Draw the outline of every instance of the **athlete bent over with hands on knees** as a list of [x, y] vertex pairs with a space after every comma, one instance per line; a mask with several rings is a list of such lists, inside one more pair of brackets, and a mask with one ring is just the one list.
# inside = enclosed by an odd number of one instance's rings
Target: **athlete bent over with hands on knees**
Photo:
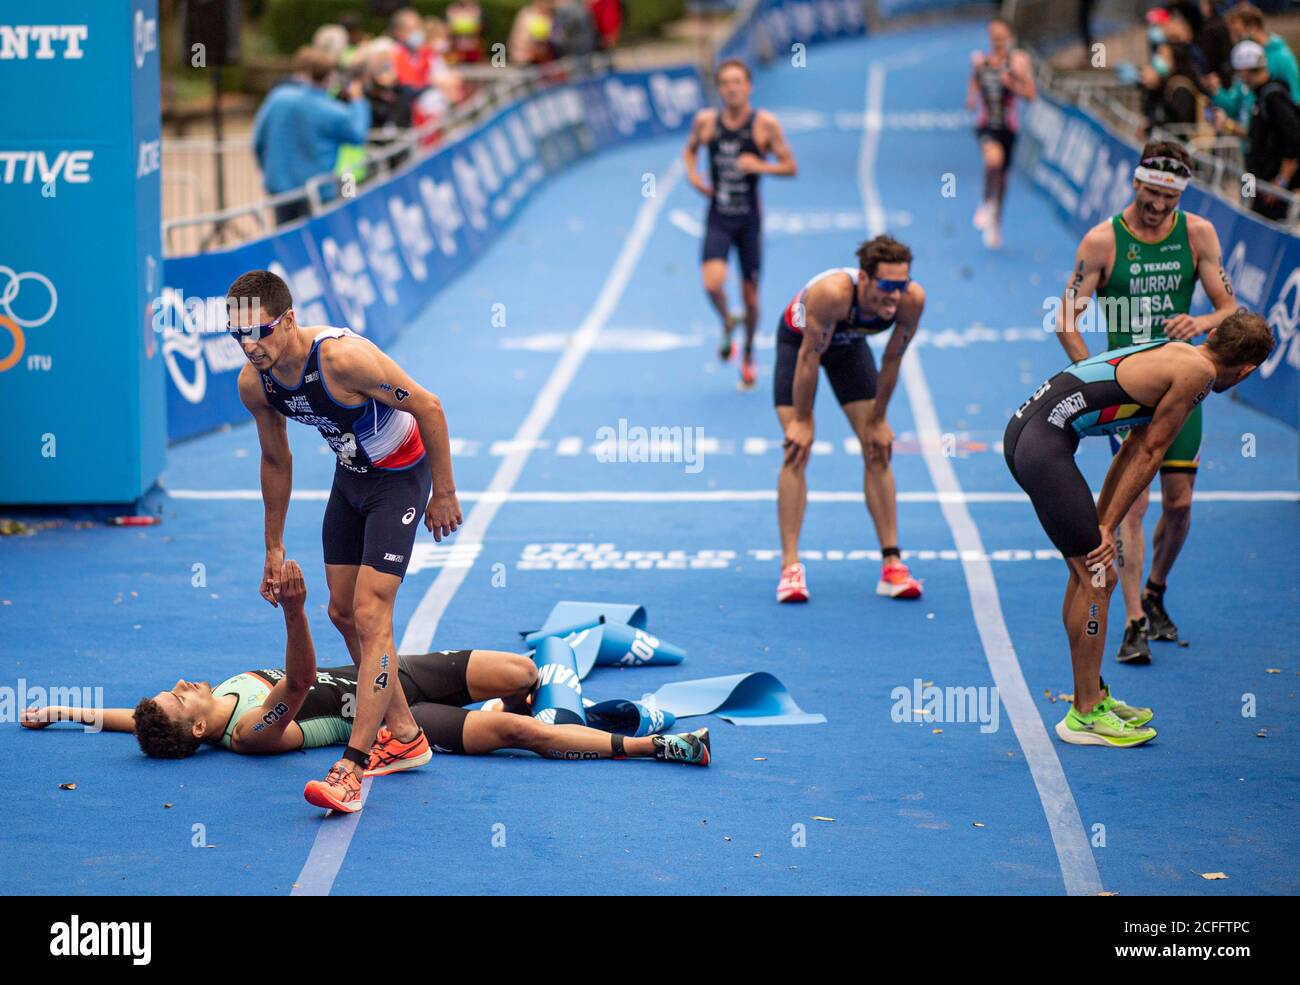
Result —
[[[55, 707], [25, 709], [21, 725], [36, 730], [56, 722], [99, 723], [105, 731], [134, 732], [143, 752], [154, 758], [186, 759], [208, 743], [247, 755], [273, 754], [349, 742], [360, 676], [355, 665], [319, 669], [304, 609], [307, 591], [298, 563], [287, 559], [281, 567], [279, 602], [284, 615], [287, 641], [283, 668], [245, 671], [212, 688], [207, 682], [178, 681], [172, 688], [140, 701], [133, 710]], [[538, 677], [534, 662], [521, 654], [478, 649], [401, 656], [396, 675], [417, 722], [439, 752], [476, 755], [507, 748], [526, 749], [554, 759], [646, 758], [708, 766], [711, 746], [707, 728], [684, 734], [627, 738], [579, 725], [548, 725], [529, 716], [527, 702]], [[461, 706], [493, 697], [501, 711], [470, 711]], [[395, 772], [395, 764], [374, 760], [365, 775], [372, 776]]]
[[[1208, 220], [1177, 207], [1190, 177], [1189, 159], [1182, 146], [1157, 140], [1145, 146], [1133, 179], [1134, 199], [1120, 212], [1090, 229], [1079, 245], [1073, 277], [1065, 294], [1057, 336], [1072, 361], [1084, 360], [1090, 353], [1077, 321], [1095, 291], [1106, 322], [1107, 350], [1165, 337], [1189, 341], [1205, 334], [1238, 309], [1215, 228]], [[1141, 588], [1145, 550], [1143, 524], [1150, 493], [1144, 488], [1121, 523], [1116, 549], [1127, 622], [1116, 659], [1125, 664], [1150, 661], [1149, 639], [1177, 640], [1177, 629], [1163, 605], [1168, 577], [1190, 530], [1193, 490], [1199, 462], [1203, 409], [1196, 407], [1161, 461], [1161, 516], [1153, 534], [1150, 573], [1145, 589]], [[1188, 313], [1198, 280], [1215, 309], [1195, 318]], [[1119, 442], [1111, 436], [1112, 452], [1119, 451]]]
[[[861, 445], [864, 458], [864, 493], [882, 551], [882, 570], [876, 593], [893, 598], [919, 598], [922, 586], [902, 562], [897, 537], [896, 488], [891, 466], [893, 435], [885, 413], [896, 384], [903, 355], [919, 323], [925, 302], [925, 290], [910, 278], [911, 249], [887, 235], [880, 235], [858, 247], [858, 267], [834, 268], [816, 276], [790, 301], [778, 325], [774, 394], [775, 409], [784, 434], [784, 459], [778, 481], [778, 516], [782, 545], [782, 571], [777, 590], [777, 602], [806, 602], [809, 596], [804, 567], [799, 560], [798, 543], [807, 501], [806, 467], [814, 440], [813, 406], [821, 366]], [[878, 372], [866, 337], [893, 329]]]
[[270, 271], [252, 271], [235, 280], [227, 293], [230, 333], [238, 340], [248, 360], [238, 377], [239, 396], [255, 419], [261, 450], [261, 483], [265, 512], [266, 559], [260, 594], [276, 606], [284, 555], [283, 530], [292, 484], [292, 462], [287, 438], [286, 417], [317, 428], [338, 456], [322, 527], [323, 554], [330, 594], [329, 613], [360, 672], [355, 725], [347, 749], [323, 781], [309, 781], [303, 794], [310, 803], [347, 812], [361, 809], [361, 773], [378, 757], [398, 769], [427, 764], [432, 754], [396, 680], [398, 671], [392, 621], [395, 596], [406, 572], [420, 516], [437, 541], [454, 532], [463, 520], [454, 485], [447, 423], [439, 399], [417, 383], [373, 343], [345, 328], [306, 328], [297, 324], [288, 285]]
[[[1065, 558], [1069, 571], [1062, 612], [1073, 664], [1074, 700], [1065, 718], [1055, 727], [1059, 738], [1069, 743], [1124, 747], [1140, 745], [1155, 737], [1155, 730], [1144, 726], [1153, 716], [1152, 710], [1128, 706], [1110, 694], [1100, 676], [1110, 597], [1116, 584], [1114, 531], [1157, 472], [1166, 453], [1191, 413], [1211, 391], [1222, 392], [1244, 379], [1268, 357], [1273, 345], [1272, 331], [1263, 318], [1242, 309], [1222, 321], [1201, 347], [1166, 339], [1120, 348], [1075, 362], [1047, 381], [1017, 411], [1005, 431], [1004, 448], [1008, 468], [1029, 497], [1047, 534]], [[1109, 469], [1097, 503], [1073, 458], [1082, 437], [1114, 433], [1129, 430]]]

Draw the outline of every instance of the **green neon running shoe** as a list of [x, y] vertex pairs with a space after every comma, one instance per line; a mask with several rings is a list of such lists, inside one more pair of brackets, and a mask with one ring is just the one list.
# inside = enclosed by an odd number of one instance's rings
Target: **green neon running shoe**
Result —
[[1072, 705], [1065, 718], [1056, 725], [1056, 732], [1059, 738], [1066, 743], [1084, 745], [1097, 745], [1124, 748], [1143, 744], [1155, 738], [1157, 733], [1153, 728], [1133, 726], [1123, 720], [1103, 700], [1087, 715], [1081, 715]]
[[1103, 692], [1106, 696], [1097, 707], [1102, 708], [1103, 706], [1128, 725], [1136, 727], [1144, 726], [1154, 718], [1154, 712], [1151, 708], [1131, 706], [1110, 694], [1109, 689], [1104, 688]]

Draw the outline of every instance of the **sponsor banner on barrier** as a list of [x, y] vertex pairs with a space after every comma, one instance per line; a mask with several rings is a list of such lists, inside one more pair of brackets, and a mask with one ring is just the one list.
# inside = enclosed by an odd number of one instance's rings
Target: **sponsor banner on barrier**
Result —
[[738, 58], [750, 64], [765, 63], [788, 52], [794, 43], [809, 44], [831, 39], [861, 35], [866, 32], [865, 6], [862, 0], [758, 0], [746, 7], [743, 3], [738, 11], [738, 20], [730, 35], [718, 49], [717, 59]]
[[[1240, 399], [1294, 427], [1300, 426], [1300, 239], [1228, 203], [1195, 183], [1182, 194], [1181, 207], [1213, 222], [1224, 251], [1226, 265], [1241, 303], [1268, 318], [1278, 344], [1268, 361], [1233, 391]], [[1051, 200], [1063, 221], [1081, 237], [1088, 228], [1123, 209], [1132, 197], [1133, 174], [1141, 149], [1118, 138], [1096, 120], [1076, 108], [1042, 95], [1025, 109], [1016, 166]], [[1192, 311], [1208, 311], [1208, 302], [1199, 286]]]
[[167, 259], [153, 317], [167, 376], [168, 439], [177, 441], [248, 417], [236, 392], [236, 377], [245, 360], [239, 346], [225, 331], [224, 292], [235, 278], [249, 269], [268, 268], [287, 280], [301, 324], [346, 326], [384, 346], [393, 340], [412, 315], [487, 248], [513, 218], [541, 180], [587, 154], [628, 141], [682, 131], [705, 101], [699, 72], [686, 66], [647, 72], [613, 74], [555, 86], [504, 109], [475, 130], [379, 185], [361, 187], [355, 199], [297, 226], [231, 250]]
[[161, 287], [161, 148], [159, 102], [158, 6], [156, 0], [0, 0], [0, 86], [8, 95], [0, 138], [0, 210], [6, 234], [0, 249], [0, 411], [7, 423], [0, 433], [0, 503], [121, 503], [134, 501], [152, 485], [164, 466], [164, 396], [156, 336], [150, 330], [151, 301]]

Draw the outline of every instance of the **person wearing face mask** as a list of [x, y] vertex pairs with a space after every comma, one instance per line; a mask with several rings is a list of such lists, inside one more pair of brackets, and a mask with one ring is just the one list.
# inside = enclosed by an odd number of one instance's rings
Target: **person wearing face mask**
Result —
[[453, 0], [446, 9], [446, 16], [451, 38], [451, 48], [448, 60], [454, 62], [477, 63], [482, 58], [482, 13], [478, 3], [473, 0]]
[[431, 69], [435, 54], [427, 39], [419, 12], [411, 8], [403, 8], [394, 14], [390, 23], [390, 35], [398, 45], [395, 51], [395, 66], [398, 84], [421, 91], [430, 84]]
[[[1066, 288], [1056, 334], [1069, 357], [1076, 362], [1090, 357], [1080, 318], [1095, 291], [1107, 327], [1106, 351], [1166, 338], [1190, 342], [1211, 332], [1238, 307], [1216, 230], [1208, 220], [1178, 208], [1181, 195], [1191, 178], [1190, 160], [1180, 144], [1156, 140], [1144, 146], [1133, 180], [1134, 198], [1121, 212], [1091, 228], [1078, 247], [1073, 276]], [[1149, 496], [1146, 485], [1119, 516], [1119, 570], [1128, 621], [1116, 659], [1127, 664], [1150, 662], [1149, 639], [1176, 641], [1179, 633], [1163, 604], [1168, 578], [1190, 530], [1193, 489], [1198, 468], [1203, 416], [1198, 406], [1191, 410], [1171, 441], [1164, 445], [1158, 467], [1161, 479], [1161, 517], [1153, 536], [1150, 576], [1143, 589], [1141, 581], [1145, 551], [1143, 523]], [[1188, 313], [1198, 280], [1214, 309], [1195, 318]], [[1119, 456], [1125, 444], [1112, 439], [1112, 452]]]
[[534, 0], [520, 9], [513, 23], [508, 42], [508, 51], [510, 62], [517, 65], [542, 64], [554, 60], [556, 53], [555, 22], [556, 0]]

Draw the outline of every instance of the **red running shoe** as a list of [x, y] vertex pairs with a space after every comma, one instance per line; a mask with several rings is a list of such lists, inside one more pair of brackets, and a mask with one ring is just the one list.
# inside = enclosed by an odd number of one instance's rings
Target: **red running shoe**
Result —
[[899, 559], [895, 558], [882, 564], [881, 577], [876, 590], [878, 595], [904, 599], [915, 599], [921, 597], [922, 589], [921, 582], [911, 576], [909, 569]]
[[363, 805], [361, 794], [361, 782], [352, 771], [345, 766], [343, 761], [339, 761], [331, 769], [325, 780], [314, 780], [307, 783], [304, 789], [304, 797], [310, 803], [318, 807], [350, 813], [359, 811]]
[[782, 571], [776, 594], [776, 598], [779, 603], [807, 602], [809, 598], [809, 593], [805, 578], [805, 570], [802, 563], [796, 563], [785, 567]]

